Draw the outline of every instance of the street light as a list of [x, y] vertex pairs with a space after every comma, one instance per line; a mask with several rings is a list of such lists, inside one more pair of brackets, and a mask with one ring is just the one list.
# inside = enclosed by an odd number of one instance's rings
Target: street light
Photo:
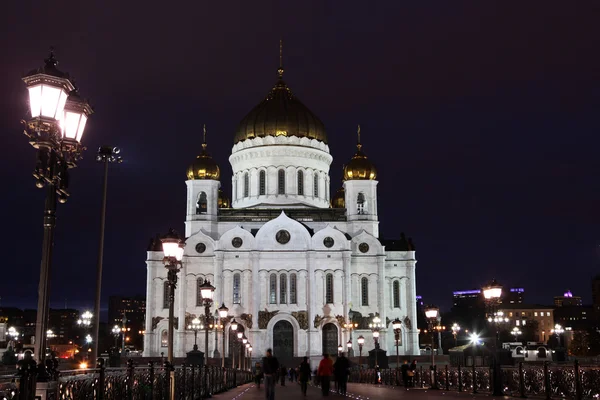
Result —
[[85, 311], [77, 321], [77, 324], [85, 328], [91, 326], [91, 322], [93, 317], [93, 314], [89, 311]]
[[432, 376], [431, 383], [431, 389], [438, 389], [437, 384], [437, 379], [435, 359], [435, 351], [436, 347], [434, 330], [439, 324], [440, 317], [439, 312], [439, 308], [431, 305], [425, 308], [425, 315], [427, 320], [428, 328], [431, 334], [431, 372]]
[[361, 335], [360, 335], [357, 340], [357, 341], [359, 348], [359, 364], [362, 368], [362, 351], [365, 340], [365, 338]]
[[562, 340], [561, 336], [564, 332], [564, 328], [559, 324], [556, 324], [554, 328], [554, 329], [551, 330], [551, 332], [557, 335], [559, 347], [562, 347]]
[[511, 334], [515, 336], [515, 340], [518, 340], [518, 336], [522, 334], [521, 330], [517, 327], [514, 327], [511, 332]]
[[[235, 369], [235, 353], [237, 348], [236, 346], [236, 342], [234, 339], [234, 341], [229, 348], [233, 350], [231, 353], [232, 359], [232, 366], [231, 364], [232, 369]], [[236, 332], [238, 328], [238, 324], [234, 317], [230, 325], [230, 328], [232, 332]], [[231, 340], [231, 335], [230, 338]]]
[[209, 345], [209, 319], [211, 318], [211, 314], [210, 309], [213, 303], [213, 299], [215, 287], [211, 285], [209, 281], [205, 280], [203, 284], [199, 288], [202, 300], [205, 307], [205, 356], [204, 363], [205, 367], [204, 382], [204, 387], [208, 389], [208, 357], [209, 351], [208, 347]]
[[197, 340], [197, 336], [198, 330], [202, 329], [201, 328], [200, 321], [198, 318], [193, 318], [190, 325], [188, 325], [188, 329], [194, 331], [194, 342], [193, 351], [198, 351]]
[[42, 255], [39, 284], [34, 353], [38, 361], [38, 381], [46, 381], [49, 377], [45, 368], [46, 348], [46, 335], [49, 311], [49, 283], [51, 270], [52, 252], [54, 245], [54, 230], [56, 223], [56, 201], [65, 203], [69, 195], [69, 169], [76, 167], [84, 148], [80, 143], [88, 117], [93, 113], [92, 108], [78, 96], [68, 74], [62, 72], [56, 68], [58, 63], [52, 50], [45, 61], [45, 65], [28, 73], [23, 79], [28, 91], [31, 118], [27, 121], [22, 121], [24, 125], [24, 132], [30, 143], [37, 151], [37, 160], [33, 175], [36, 179], [36, 187], [41, 188], [47, 185], [43, 222], [43, 233]]
[[121, 333], [121, 328], [117, 325], [115, 325], [112, 329], [112, 333], [115, 337], [115, 349], [118, 353], [118, 338]]
[[250, 343], [246, 343], [245, 346], [246, 354], [245, 356], [246, 360], [245, 365], [246, 363], [246, 369], [249, 370], [251, 365], [249, 358], [248, 360], [249, 349], [251, 346], [251, 344]]
[[[103, 190], [101, 211], [100, 232], [97, 263], [96, 278], [96, 285], [94, 309], [95, 315], [99, 315], [100, 311], [102, 274], [103, 262], [104, 237], [106, 213], [108, 174], [108, 167], [109, 163], [114, 162], [118, 163], [122, 162], [121, 156], [117, 155], [120, 153], [120, 149], [116, 147], [103, 146], [98, 149], [96, 161], [104, 163], [104, 169]], [[98, 348], [99, 324], [95, 324], [93, 332], [94, 344], [92, 354], [92, 360], [96, 359], [98, 355]]]
[[[222, 305], [218, 310], [220, 319], [221, 319], [222, 323], [221, 322], [222, 330], [222, 368], [225, 368], [225, 324], [222, 322], [227, 319], [229, 310], [225, 305], [223, 302]], [[236, 328], [237, 330], [237, 325]]]
[[399, 347], [401, 340], [401, 336], [400, 338], [402, 324], [401, 320], [397, 317], [396, 319], [392, 321], [392, 326], [394, 334], [395, 339], [396, 355], [396, 378], [397, 382], [399, 381], [399, 377], [398, 375], [400, 366], [399, 353]]
[[498, 363], [499, 330], [497, 326], [501, 323], [508, 322], [508, 318], [505, 319], [502, 312], [496, 312], [496, 308], [502, 296], [502, 286], [494, 279], [482, 289], [487, 310], [488, 318], [488, 323], [497, 325], [496, 326], [493, 357], [493, 396], [502, 396], [503, 392], [501, 382], [501, 375]]
[[379, 340], [378, 342], [378, 340], [380, 335], [380, 330], [383, 326], [381, 323], [381, 319], [378, 314], [376, 314], [372, 321], [373, 322], [369, 324], [369, 328], [371, 329], [375, 347], [375, 366], [377, 369], [378, 365]]
[[169, 307], [168, 322], [168, 349], [167, 358], [169, 374], [170, 375], [169, 400], [175, 400], [175, 373], [173, 365], [174, 313], [175, 292], [177, 281], [177, 274], [181, 268], [184, 251], [184, 242], [175, 230], [170, 229], [168, 233], [161, 238], [162, 246], [164, 255], [163, 262], [167, 270], [167, 281], [169, 292], [169, 299], [168, 303]]
[[[349, 339], [348, 343], [352, 344], [352, 331], [357, 328], [358, 328], [359, 324], [357, 323], [352, 322], [356, 313], [350, 309], [349, 314], [349, 322], [344, 324], [344, 328], [348, 331], [349, 335]], [[348, 357], [353, 357], [354, 355], [353, 349], [351, 345], [348, 348]]]
[[343, 351], [343, 347], [342, 344], [339, 344], [337, 348], [338, 352], [338, 356], [341, 356]]
[[455, 348], [457, 345], [457, 336], [461, 328], [457, 323], [453, 323], [452, 327], [451, 328], [454, 339], [455, 344]]
[[237, 332], [237, 336], [238, 340], [236, 343], [236, 352], [239, 347], [240, 350], [238, 356], [239, 356], [238, 367], [238, 369], [242, 370], [242, 361], [241, 348], [240, 343], [244, 335], [243, 332], [239, 331], [241, 332]]
[[[242, 334], [242, 336], [240, 340], [241, 341], [240, 354], [240, 369], [245, 369], [246, 360], [245, 353], [245, 345], [247, 344], [248, 340], [244, 334]], [[239, 337], [239, 332], [238, 335]]]
[[348, 351], [348, 356], [349, 358], [352, 351], [352, 347], [353, 345], [352, 340], [349, 340], [346, 344]]
[[7, 333], [7, 337], [8, 335], [11, 340], [18, 340], [19, 334], [15, 327], [9, 327]]

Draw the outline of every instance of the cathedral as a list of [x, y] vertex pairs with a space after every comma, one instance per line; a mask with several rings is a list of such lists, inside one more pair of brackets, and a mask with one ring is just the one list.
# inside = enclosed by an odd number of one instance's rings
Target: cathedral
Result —
[[[388, 242], [379, 238], [377, 199], [377, 170], [367, 157], [360, 140], [360, 129], [355, 153], [344, 166], [342, 184], [334, 183], [335, 195], [331, 197], [329, 172], [332, 161], [324, 123], [293, 94], [283, 79], [283, 69], [280, 65], [275, 84], [264, 99], [242, 119], [235, 133], [229, 161], [233, 172], [231, 201], [221, 189], [220, 168], [208, 152], [205, 137], [201, 152], [187, 169], [187, 200], [184, 254], [175, 296], [174, 357], [184, 357], [194, 346], [194, 331], [189, 329], [192, 319], [198, 317], [209, 330], [208, 357], [225, 357], [238, 359], [240, 352], [236, 333], [242, 332], [252, 345], [254, 358], [262, 357], [268, 347], [284, 363], [303, 356], [317, 361], [323, 353], [337, 354], [339, 345], [351, 355], [359, 356], [358, 337], [364, 337], [363, 356], [377, 345], [389, 355], [396, 355], [396, 343], [391, 321], [398, 319], [402, 322], [399, 344], [400, 355], [417, 355], [419, 350], [416, 316], [415, 247], [404, 237]], [[144, 356], [167, 354], [168, 300], [167, 276], [160, 240], [151, 241], [147, 254], [147, 299]], [[207, 279], [215, 288], [210, 320], [206, 322], [199, 287]], [[370, 326], [376, 316], [380, 321], [379, 338], [375, 339]], [[227, 318], [219, 319], [216, 309], [224, 304], [229, 310]], [[205, 352], [204, 331], [199, 330], [199, 349]], [[238, 325], [237, 332], [230, 330], [234, 318]]]

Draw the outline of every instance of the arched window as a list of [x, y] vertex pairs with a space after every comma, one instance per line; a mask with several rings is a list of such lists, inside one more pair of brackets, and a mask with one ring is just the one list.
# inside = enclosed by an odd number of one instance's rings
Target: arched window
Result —
[[297, 304], [297, 278], [295, 273], [291, 273], [293, 274], [290, 274], [290, 304]]
[[205, 214], [207, 211], [207, 196], [205, 192], [201, 192], [198, 196], [196, 207], [196, 214]]
[[203, 304], [201, 293], [201, 286], [204, 282], [204, 280], [201, 276], [200, 278], [197, 278], [196, 285], [196, 305], [198, 306], [202, 306]]
[[240, 304], [241, 302], [240, 288], [241, 282], [241, 278], [239, 273], [237, 273], [233, 275], [233, 303], [236, 304]]
[[162, 332], [161, 330], [161, 347], [168, 347], [168, 332], [167, 330], [163, 330]]
[[400, 308], [400, 287], [399, 282], [400, 281], [396, 280], [393, 283], [393, 307], [396, 308]]
[[363, 215], [361, 214], [365, 214], [365, 208], [366, 202], [364, 193], [360, 192], [357, 197], [357, 213]]
[[266, 174], [264, 170], [261, 170], [259, 173], [259, 195], [265, 195], [266, 193]]
[[285, 170], [281, 169], [278, 172], [278, 194], [285, 194]]
[[271, 274], [270, 276], [269, 289], [269, 303], [272, 304], [276, 304], [277, 302], [277, 291], [276, 293], [277, 287], [277, 278], [276, 274]]
[[169, 285], [168, 281], [165, 281], [163, 284], [163, 308], [169, 308]]
[[325, 300], [326, 304], [333, 304], [334, 299], [333, 296], [333, 274], [330, 273], [326, 275], [325, 288]]
[[368, 306], [369, 302], [368, 283], [368, 278], [364, 277], [361, 280], [361, 291], [362, 305], [364, 306]]
[[303, 171], [299, 170], [297, 173], [297, 181], [298, 191], [298, 195], [304, 195], [304, 175]]
[[286, 304], [287, 302], [287, 275], [285, 274], [281, 274], [280, 277], [280, 292], [279, 303], [282, 304]]
[[313, 187], [313, 193], [314, 197], [318, 197], [319, 193], [318, 186], [319, 188], [319, 178], [318, 173], [316, 173], [314, 174]]
[[243, 191], [244, 189], [244, 197], [249, 197], [249, 177], [247, 172], [245, 173], [244, 174], [244, 180], [243, 182], [244, 186]]

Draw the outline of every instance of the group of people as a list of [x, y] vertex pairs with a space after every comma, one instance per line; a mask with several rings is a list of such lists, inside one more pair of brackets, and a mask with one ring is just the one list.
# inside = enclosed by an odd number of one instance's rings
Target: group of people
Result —
[[405, 360], [401, 367], [401, 372], [404, 386], [407, 391], [409, 387], [415, 387], [414, 377], [417, 369], [416, 360], [413, 360], [409, 365], [407, 360]]
[[[328, 354], [324, 354], [323, 358], [320, 362], [316, 372], [316, 377], [317, 381], [321, 386], [323, 396], [328, 396], [330, 392], [330, 384], [333, 377], [336, 384], [336, 391], [340, 394], [346, 396], [348, 374], [350, 373], [350, 362], [342, 353], [337, 359], [335, 364]], [[281, 379], [281, 385], [284, 386], [286, 376], [288, 376], [287, 369], [279, 364], [277, 358], [273, 356], [271, 349], [267, 349], [266, 355], [263, 359], [262, 365], [256, 364], [255, 381], [260, 390], [261, 378], [264, 377], [265, 389], [265, 396], [266, 400], [274, 400], [275, 385], [278, 377]], [[304, 357], [297, 369], [290, 369], [289, 374], [290, 380], [293, 381], [297, 378], [300, 384], [303, 395], [306, 396], [308, 383], [311, 377], [311, 369], [308, 361], [308, 357]]]

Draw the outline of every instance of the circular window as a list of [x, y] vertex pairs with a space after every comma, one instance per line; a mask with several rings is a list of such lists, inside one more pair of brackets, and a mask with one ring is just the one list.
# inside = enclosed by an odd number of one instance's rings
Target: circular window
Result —
[[330, 248], [334, 245], [334, 239], [330, 237], [326, 237], [325, 239], [324, 237], [323, 243], [325, 247]]
[[285, 244], [289, 242], [290, 240], [290, 233], [286, 230], [279, 230], [276, 234], [276, 238], [277, 242], [281, 244]]
[[236, 237], [232, 239], [232, 246], [236, 248], [242, 247], [243, 241], [240, 237]]
[[363, 253], [365, 253], [369, 251], [369, 245], [367, 243], [363, 242], [359, 244], [359, 250]]
[[204, 253], [206, 250], [206, 245], [203, 243], [199, 243], [195, 246], [195, 250], [198, 252], [196, 253]]

